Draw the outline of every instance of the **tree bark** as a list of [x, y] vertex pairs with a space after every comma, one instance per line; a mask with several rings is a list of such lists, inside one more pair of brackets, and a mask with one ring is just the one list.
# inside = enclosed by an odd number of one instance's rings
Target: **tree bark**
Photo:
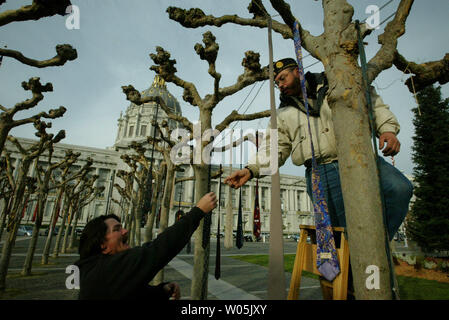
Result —
[[[173, 187], [175, 174], [175, 168], [172, 162], [167, 164], [167, 168], [166, 179], [163, 196], [161, 211], [160, 223], [159, 228], [159, 234], [163, 232], [168, 226], [169, 218], [170, 205], [170, 201], [172, 196]], [[153, 281], [156, 285], [164, 281], [164, 269], [161, 269], [155, 277]]]
[[63, 186], [61, 187], [60, 187], [56, 198], [55, 199], [55, 204], [52, 211], [52, 214], [47, 237], [44, 247], [43, 253], [42, 256], [41, 264], [45, 265], [48, 264], [48, 260], [50, 252], [52, 240], [53, 238], [53, 231], [57, 221], [60, 209], [62, 202], [62, 196], [64, 192], [64, 186]]
[[46, 194], [44, 198], [42, 195], [38, 197], [37, 206], [38, 206], [36, 216], [35, 224], [34, 224], [32, 236], [30, 242], [25, 260], [22, 271], [22, 275], [26, 276], [31, 275], [32, 266], [32, 262], [34, 257], [36, 247], [39, 236], [39, 232], [41, 227], [43, 214], [46, 201]]
[[[202, 245], [203, 239], [203, 233], [204, 219], [202, 219], [199, 226], [194, 234], [194, 261], [193, 274], [191, 288], [191, 296], [193, 300], [206, 300], [207, 298], [208, 279], [209, 271], [209, 262], [210, 242], [204, 249]], [[200, 165], [193, 165], [196, 179], [195, 182], [195, 200], [197, 201], [207, 193], [208, 179], [208, 166], [204, 164]]]
[[61, 244], [62, 233], [63, 234], [69, 212], [70, 209], [71, 211], [71, 199], [69, 199], [66, 195], [64, 202], [63, 211], [62, 209], [63, 214], [62, 219], [58, 232], [56, 239], [55, 248], [54, 246], [52, 257], [54, 258], [58, 258]]
[[7, 233], [7, 237], [3, 246], [2, 255], [0, 261], [0, 291], [4, 291], [6, 288], [6, 277], [8, 270], [10, 260], [13, 247], [14, 247], [18, 229], [22, 218], [22, 210], [24, 202], [24, 197], [26, 185], [25, 181], [29, 168], [31, 164], [31, 160], [24, 160], [21, 167], [19, 169], [19, 174], [17, 178], [16, 188], [13, 196], [11, 210], [9, 214], [11, 218], [10, 229]]

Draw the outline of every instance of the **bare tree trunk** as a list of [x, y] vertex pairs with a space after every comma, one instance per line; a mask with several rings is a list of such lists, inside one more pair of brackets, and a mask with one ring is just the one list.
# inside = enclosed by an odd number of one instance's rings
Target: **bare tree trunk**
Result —
[[[193, 300], [207, 300], [209, 266], [209, 262], [210, 242], [204, 249], [202, 245], [203, 237], [203, 232], [204, 218], [195, 232], [194, 249], [194, 267], [191, 288], [191, 296]], [[199, 199], [207, 193], [208, 179], [208, 165], [193, 165], [195, 176], [195, 199]]]
[[[336, 55], [326, 68], [331, 90], [329, 100], [332, 110], [339, 162], [339, 169], [345, 208], [351, 258], [351, 265], [354, 278], [354, 286], [356, 299], [392, 299], [390, 280], [390, 270], [385, 248], [385, 234], [380, 193], [380, 188], [375, 159], [371, 141], [369, 121], [365, 107], [366, 101], [363, 90], [361, 73], [356, 61], [347, 55]], [[372, 274], [367, 272], [369, 266], [378, 267], [380, 283], [379, 289], [373, 290], [366, 286], [366, 279]], [[346, 76], [351, 73], [352, 79]], [[368, 254], [366, 248], [371, 248]]]
[[4, 148], [4, 147], [8, 134], [11, 129], [11, 127], [4, 124], [5, 123], [0, 123], [0, 154], [1, 154]]
[[[151, 212], [148, 214], [146, 223], [145, 228], [144, 242], [148, 242], [152, 240], [153, 238], [153, 229], [155, 218], [157, 206], [157, 192], [153, 192], [152, 197]], [[160, 189], [159, 188], [159, 182], [158, 184], [158, 188], [156, 190]]]
[[10, 230], [8, 230], [7, 237], [3, 246], [2, 255], [0, 261], [0, 291], [4, 291], [6, 287], [6, 277], [13, 247], [14, 247], [18, 229], [22, 218], [22, 212], [24, 204], [25, 182], [26, 173], [28, 172], [29, 167], [24, 162], [24, 166], [20, 169], [19, 174], [17, 181], [16, 189], [13, 196], [13, 203], [9, 214], [14, 216], [11, 217]]
[[153, 238], [153, 228], [156, 214], [157, 204], [158, 197], [160, 188], [161, 188], [163, 177], [166, 173], [166, 166], [165, 164], [163, 169], [158, 176], [156, 185], [152, 193], [152, 199], [151, 212], [148, 214], [147, 221], [145, 228], [145, 235], [144, 242], [148, 242], [152, 240]]
[[20, 223], [14, 223], [11, 230], [7, 234], [3, 247], [2, 254], [0, 262], [0, 292], [5, 291], [6, 287], [6, 277], [8, 270], [11, 255], [13, 247], [14, 247], [18, 229]]
[[3, 209], [2, 214], [0, 221], [0, 239], [2, 238], [3, 232], [6, 224], [6, 220], [9, 210], [11, 203], [11, 201], [12, 197], [8, 197], [3, 199], [5, 204]]
[[142, 220], [143, 202], [143, 192], [144, 191], [140, 190], [138, 191], [137, 202], [136, 212], [135, 216], [136, 226], [135, 232], [136, 230], [136, 246], [140, 246], [141, 244], [141, 224]]
[[63, 214], [62, 219], [58, 232], [56, 239], [55, 247], [54, 247], [52, 256], [53, 258], [57, 258], [58, 257], [61, 243], [62, 234], [64, 231], [65, 225], [69, 212], [71, 209], [70, 203], [72, 201], [66, 197], [65, 198], [65, 199], [63, 207]]
[[78, 221], [82, 210], [82, 208], [78, 208], [76, 214], [74, 221], [74, 224], [71, 231], [70, 236], [69, 242], [68, 246], [67, 251], [72, 252], [75, 246], [75, 244], [76, 230]]
[[23, 266], [22, 275], [26, 276], [31, 275], [32, 266], [32, 262], [34, 257], [36, 247], [39, 236], [39, 232], [41, 227], [43, 214], [46, 201], [46, 195], [44, 200], [41, 195], [38, 200], [37, 203], [38, 208], [37, 209], [35, 224], [34, 224], [32, 236], [28, 249], [26, 258]]
[[135, 245], [135, 215], [134, 213], [136, 209], [134, 204], [133, 204], [131, 209], [130, 216], [130, 229], [129, 234], [130, 232], [129, 241], [130, 243], [128, 244], [132, 247], [136, 246]]
[[[167, 165], [167, 173], [164, 191], [162, 203], [161, 214], [160, 220], [159, 233], [161, 233], [168, 227], [170, 206], [170, 202], [172, 195], [173, 187], [174, 183], [175, 171], [174, 165], [170, 162]], [[156, 285], [161, 283], [164, 279], [164, 269], [161, 269], [157, 274], [153, 280], [153, 283]]]
[[232, 198], [232, 188], [229, 186], [227, 186], [226, 199], [226, 209], [225, 224], [225, 228], [224, 247], [228, 249], [232, 248], [234, 246], [233, 235], [233, 229], [234, 219], [233, 215]]
[[51, 244], [53, 237], [53, 231], [56, 224], [57, 218], [58, 220], [59, 208], [61, 207], [62, 201], [62, 195], [64, 191], [64, 187], [61, 187], [58, 192], [57, 196], [55, 199], [55, 203], [52, 214], [50, 224], [48, 229], [48, 233], [43, 252], [41, 264], [45, 265], [48, 264], [48, 260], [50, 252]]
[[73, 203], [69, 210], [69, 217], [68, 221], [64, 235], [64, 236], [60, 253], [65, 254], [66, 252], [67, 244], [68, 238], [69, 240], [69, 235], [73, 229], [74, 228], [71, 228], [73, 220], [74, 220], [74, 215], [76, 215], [78, 211], [77, 206], [75, 203]]

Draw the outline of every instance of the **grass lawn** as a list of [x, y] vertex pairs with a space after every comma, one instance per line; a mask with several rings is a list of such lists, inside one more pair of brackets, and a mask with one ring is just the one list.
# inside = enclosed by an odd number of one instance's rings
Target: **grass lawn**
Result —
[[[449, 300], [449, 283], [445, 283], [432, 280], [428, 280], [419, 278], [415, 278], [404, 276], [397, 276], [397, 279], [399, 287], [400, 296], [402, 300]], [[246, 255], [244, 256], [232, 256], [232, 258], [251, 263], [263, 266], [268, 267], [268, 255]], [[294, 254], [288, 254], [284, 256], [284, 268], [286, 272], [292, 272], [295, 256]], [[316, 279], [320, 278], [317, 275], [303, 271], [302, 276], [311, 277]]]

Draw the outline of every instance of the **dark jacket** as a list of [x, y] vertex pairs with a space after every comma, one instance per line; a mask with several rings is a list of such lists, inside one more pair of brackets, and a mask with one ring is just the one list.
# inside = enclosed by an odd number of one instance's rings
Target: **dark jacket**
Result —
[[198, 226], [205, 213], [195, 206], [190, 212], [159, 235], [155, 240], [113, 255], [100, 254], [75, 262], [80, 270], [80, 290], [79, 299], [150, 299], [155, 300], [168, 299], [169, 295], [163, 291], [162, 286], [149, 286], [148, 284], [156, 274], [172, 260], [185, 246]]

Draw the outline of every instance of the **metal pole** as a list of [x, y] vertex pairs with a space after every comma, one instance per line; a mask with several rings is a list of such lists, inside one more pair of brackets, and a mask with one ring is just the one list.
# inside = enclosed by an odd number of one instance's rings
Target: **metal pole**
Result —
[[[270, 226], [269, 266], [268, 275], [268, 299], [273, 300], [286, 300], [286, 284], [284, 270], [283, 230], [282, 225], [281, 205], [280, 200], [280, 182], [279, 169], [271, 176], [271, 203]], [[268, 35], [269, 57], [270, 94], [271, 120], [271, 130], [277, 133], [277, 121], [274, 91], [273, 49], [272, 46], [272, 24], [271, 17], [268, 17]], [[271, 145], [270, 157], [277, 157], [277, 146]]]

